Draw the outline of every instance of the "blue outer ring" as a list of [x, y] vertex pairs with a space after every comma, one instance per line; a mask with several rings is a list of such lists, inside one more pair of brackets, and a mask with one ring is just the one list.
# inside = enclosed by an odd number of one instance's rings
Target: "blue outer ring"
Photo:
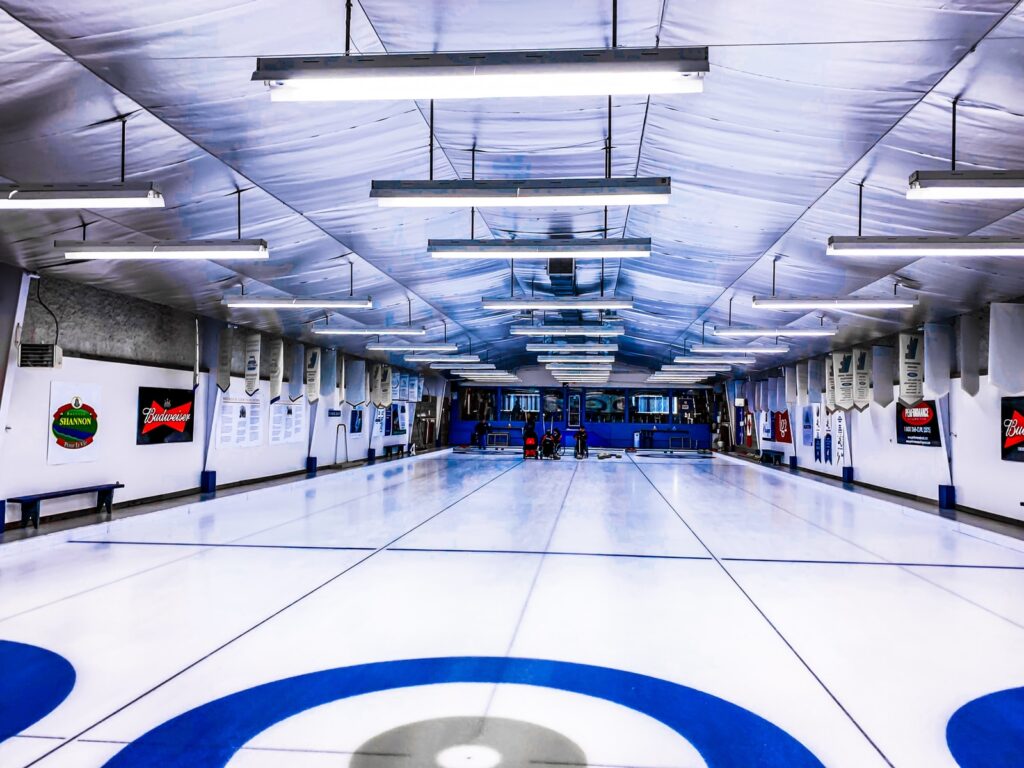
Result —
[[948, 722], [946, 734], [948, 747], [961, 768], [1020, 768], [1024, 759], [1024, 686], [992, 693], [970, 701], [955, 712]]
[[132, 768], [158, 765], [164, 768], [212, 768], [225, 765], [242, 746], [263, 731], [286, 718], [327, 703], [372, 692], [446, 683], [520, 684], [551, 688], [585, 695], [622, 705], [661, 721], [693, 745], [710, 768], [824, 768], [821, 762], [791, 735], [756, 714], [709, 694], [653, 677], [608, 668], [556, 661], [497, 657], [453, 657], [382, 662], [319, 671], [256, 686], [201, 705], [158, 726], [124, 748], [107, 763], [105, 768]]
[[26, 729], [55, 709], [68, 695], [74, 686], [76, 675], [74, 668], [64, 657], [40, 647], [0, 639], [0, 742]]

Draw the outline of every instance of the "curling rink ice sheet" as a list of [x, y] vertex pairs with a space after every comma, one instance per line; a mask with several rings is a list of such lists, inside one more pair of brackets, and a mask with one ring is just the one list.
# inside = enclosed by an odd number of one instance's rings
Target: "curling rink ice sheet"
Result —
[[939, 517], [726, 458], [687, 461], [638, 457], [551, 462], [441, 453], [262, 489], [0, 547], [0, 766], [308, 766], [485, 768], [551, 764], [652, 768], [971, 767], [1024, 765], [1024, 547], [1000, 536], [978, 537]]

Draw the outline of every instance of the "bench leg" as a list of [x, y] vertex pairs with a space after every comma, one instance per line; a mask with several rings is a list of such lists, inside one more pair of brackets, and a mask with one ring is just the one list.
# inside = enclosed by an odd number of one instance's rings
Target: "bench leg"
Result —
[[39, 522], [39, 501], [22, 503], [21, 508], [21, 517], [22, 527], [27, 527], [31, 520], [34, 528], [38, 530]]
[[103, 513], [104, 509], [108, 515], [112, 514], [113, 489], [99, 490], [97, 496], [97, 513]]

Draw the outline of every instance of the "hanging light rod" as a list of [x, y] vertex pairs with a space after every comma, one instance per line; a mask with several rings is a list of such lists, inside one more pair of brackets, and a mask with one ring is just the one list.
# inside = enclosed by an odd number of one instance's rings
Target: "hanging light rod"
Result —
[[474, 52], [341, 56], [259, 57], [251, 80], [268, 84], [273, 101], [358, 101], [628, 95], [699, 93], [703, 88], [703, 77], [709, 70], [708, 51], [706, 47], [634, 48]]
[[907, 309], [916, 308], [920, 302], [915, 298], [901, 298], [897, 297], [877, 298], [838, 297], [834, 298], [793, 298], [765, 297], [761, 298], [754, 296], [752, 300], [752, 307], [761, 309], [782, 310], [812, 310], [816, 309], [831, 310]]
[[829, 255], [859, 257], [989, 257], [1002, 256], [1019, 257], [1024, 256], [1024, 237], [983, 237], [979, 236], [957, 237], [865, 237], [831, 236], [826, 250]]
[[731, 370], [732, 366], [728, 364], [706, 364], [699, 366], [678, 365], [672, 364], [667, 364], [662, 366], [661, 371], [677, 374], [694, 374], [718, 372], [726, 372]]
[[163, 208], [164, 196], [151, 184], [130, 184], [108, 183], [101, 184], [0, 185], [0, 210], [27, 209], [54, 209]]
[[776, 328], [749, 328], [728, 326], [713, 329], [713, 335], [720, 337], [729, 337], [733, 338], [746, 337], [778, 336], [793, 337], [825, 337], [837, 335], [838, 329], [833, 327], [801, 328], [790, 328], [786, 327]]
[[[703, 354], [769, 355], [784, 354], [789, 351], [789, 347], [785, 345], [729, 346], [725, 346], [706, 344], [695, 344], [690, 347], [691, 352]], [[676, 358], [677, 363], [682, 358]]]
[[54, 249], [61, 252], [70, 260], [264, 260], [270, 257], [267, 242], [261, 239], [253, 240], [230, 240], [159, 241], [153, 242], [129, 241], [106, 242], [92, 241], [54, 241]]
[[727, 363], [733, 365], [751, 365], [756, 363], [756, 359], [751, 356], [708, 356], [704, 357], [692, 356], [676, 356], [673, 360], [673, 365], [684, 366], [697, 366], [707, 364], [718, 364]]
[[[324, 326], [314, 328], [314, 333], [321, 335], [348, 336], [387, 335], [422, 336], [426, 334], [426, 329], [407, 326], [394, 326], [347, 328]], [[449, 347], [451, 352], [457, 349], [455, 345], [440, 345], [446, 348], [442, 350], [438, 345], [416, 345], [417, 350], [408, 349], [408, 351], [416, 351], [425, 346], [430, 350], [447, 351]], [[395, 346], [388, 344], [367, 346], [369, 347]], [[382, 351], [404, 351], [402, 350], [378, 350]], [[404, 348], [410, 345], [400, 345]]]
[[907, 199], [932, 200], [1024, 200], [1024, 171], [1013, 170], [1011, 171], [917, 171], [910, 176]]
[[479, 355], [471, 354], [458, 355], [456, 354], [435, 354], [423, 353], [421, 354], [408, 354], [403, 357], [406, 362], [417, 363], [431, 363], [438, 362], [461, 363], [476, 363], [480, 361]]
[[538, 364], [557, 363], [566, 363], [596, 365], [611, 365], [614, 361], [614, 356], [610, 355], [538, 355], [537, 360]]
[[461, 361], [459, 362], [434, 362], [430, 364], [430, 368], [436, 370], [472, 370], [476, 371], [493, 370], [497, 367], [490, 363], [482, 363]]
[[222, 298], [222, 305], [231, 308], [258, 309], [373, 309], [372, 298], [320, 299], [287, 299], [268, 297], [256, 297], [240, 295]]
[[612, 337], [621, 335], [625, 333], [625, 328], [621, 325], [576, 325], [570, 326], [548, 325], [515, 325], [510, 328], [510, 336], [535, 336], [539, 337], [560, 336]]
[[[438, 180], [372, 181], [370, 195], [381, 207], [517, 207], [630, 205], [646, 205], [667, 204], [670, 198], [671, 183], [668, 177], [618, 178], [613, 179], [571, 178], [505, 180]], [[492, 241], [502, 243], [519, 241]]]
[[597, 342], [586, 342], [582, 343], [528, 343], [526, 346], [526, 352], [559, 352], [559, 351], [576, 353], [579, 352], [618, 352], [618, 345], [614, 344]]
[[583, 298], [571, 297], [515, 298], [482, 298], [483, 309], [506, 310], [621, 310], [632, 309], [633, 305], [632, 299], [627, 300], [602, 298]]
[[548, 238], [544, 239], [488, 240], [428, 240], [428, 252], [433, 258], [452, 259], [546, 260], [560, 258], [587, 260], [614, 258], [648, 258], [651, 253], [651, 238], [597, 239]]

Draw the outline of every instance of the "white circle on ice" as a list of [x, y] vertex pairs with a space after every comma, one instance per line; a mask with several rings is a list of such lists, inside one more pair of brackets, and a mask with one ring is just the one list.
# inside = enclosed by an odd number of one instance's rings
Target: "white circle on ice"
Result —
[[443, 750], [437, 754], [435, 759], [437, 764], [441, 768], [494, 768], [502, 762], [502, 755], [495, 749], [481, 745], [458, 745]]

